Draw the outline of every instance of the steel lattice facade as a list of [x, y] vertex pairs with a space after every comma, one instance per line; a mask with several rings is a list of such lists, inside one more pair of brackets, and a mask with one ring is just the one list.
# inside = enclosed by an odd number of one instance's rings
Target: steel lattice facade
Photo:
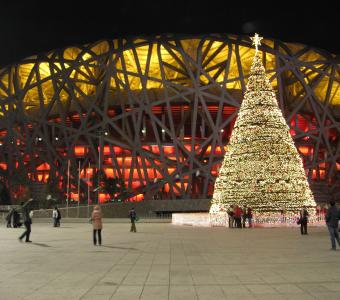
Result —
[[[78, 162], [80, 161], [82, 178], [90, 177], [89, 181], [81, 180], [80, 188], [81, 202], [86, 201], [87, 181], [94, 189], [93, 174], [99, 167], [107, 176], [122, 179], [134, 200], [149, 199], [208, 198], [212, 195], [214, 182], [244, 93], [254, 51], [248, 37], [230, 35], [213, 34], [209, 35], [181, 36], [171, 35], [99, 41], [91, 44], [52, 51], [25, 59], [17, 64], [1, 69], [0, 76], [0, 164], [10, 187], [12, 177], [19, 171], [24, 171], [31, 181], [48, 183], [51, 191], [66, 193], [68, 160], [70, 163], [70, 187], [73, 199], [77, 199]], [[265, 40], [260, 48], [267, 73], [276, 92], [279, 103], [304, 162], [307, 174], [312, 186], [327, 194], [335, 194], [339, 188], [340, 152], [340, 68], [339, 56], [303, 45], [286, 43], [275, 40]], [[99, 195], [100, 201], [104, 201], [109, 197], [103, 193]]]

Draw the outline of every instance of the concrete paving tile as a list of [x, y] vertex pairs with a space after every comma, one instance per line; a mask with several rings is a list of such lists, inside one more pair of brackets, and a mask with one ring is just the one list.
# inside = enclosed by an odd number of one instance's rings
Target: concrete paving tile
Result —
[[325, 286], [321, 284], [317, 283], [302, 283], [304, 284], [298, 283], [297, 286], [301, 289], [308, 293], [326, 293], [331, 291]]
[[169, 287], [169, 300], [195, 300], [199, 299], [197, 297], [196, 291], [194, 286], [190, 285], [173, 285]]
[[[287, 294], [283, 295], [279, 295], [282, 296], [289, 300], [300, 300], [298, 299], [307, 300], [315, 300], [316, 298], [311, 295], [307, 294]], [[277, 298], [273, 298], [271, 299], [275, 299]], [[269, 294], [268, 296], [270, 296]]]
[[262, 284], [246, 284], [245, 286], [249, 289], [251, 293], [256, 294], [275, 294], [278, 292], [275, 289], [268, 285]]
[[255, 296], [254, 294], [254, 299], [263, 300], [285, 300], [289, 299], [284, 295], [276, 294], [256, 294]]
[[273, 284], [271, 285], [278, 293], [283, 294], [304, 294], [305, 292], [304, 290], [300, 289], [297, 285], [293, 284]]
[[109, 300], [111, 299], [111, 295], [100, 295], [92, 294], [88, 294], [88, 295], [81, 297], [80, 300], [95, 300], [93, 299], [98, 300]]
[[[243, 284], [251, 284], [260, 283], [264, 283], [264, 281], [259, 277], [255, 275], [239, 275], [238, 276], [239, 281]], [[249, 274], [249, 272], [247, 273]]]
[[157, 264], [160, 265], [169, 265], [170, 263], [170, 258], [171, 258], [170, 254], [164, 253], [156, 253], [153, 260], [153, 265]]
[[139, 285], [144, 284], [149, 275], [150, 267], [149, 265], [138, 265], [136, 264], [131, 268], [129, 272], [125, 277], [122, 283], [122, 284], [127, 285], [125, 284], [132, 285]]
[[25, 298], [23, 299], [28, 300], [34, 299], [43, 300], [47, 300], [64, 299], [68, 299], [73, 300], [80, 299], [82, 295], [83, 295], [87, 292], [85, 290], [76, 288], [74, 289], [65, 289], [61, 291], [56, 289], [50, 288], [48, 291], [47, 289], [43, 290], [42, 289], [35, 291], [36, 292], [30, 294]]
[[144, 288], [140, 299], [145, 300], [168, 300], [168, 293], [169, 293], [168, 289], [169, 289], [168, 285], [163, 285], [165, 286], [144, 286]]
[[229, 284], [241, 284], [241, 283], [237, 276], [228, 276], [218, 275], [214, 275], [215, 281], [217, 283], [222, 285]]
[[127, 275], [125, 279], [123, 280], [122, 285], [144, 285], [145, 282], [148, 276], [148, 274], [146, 273], [140, 272], [138, 273], [134, 273]]
[[23, 290], [19, 290], [14, 288], [10, 288], [2, 287], [0, 293], [0, 300], [7, 300], [11, 299], [15, 300], [24, 299], [24, 298], [27, 294], [27, 291]]
[[285, 280], [282, 276], [276, 275], [261, 275], [260, 278], [263, 282], [270, 284], [271, 284], [278, 283], [276, 284], [284, 283], [286, 282], [286, 278]]
[[162, 285], [168, 285], [169, 283], [170, 277], [169, 270], [169, 266], [157, 265], [153, 265], [150, 270], [149, 273], [149, 275], [146, 281], [146, 284], [150, 284], [153, 285], [157, 284]]
[[216, 280], [209, 270], [199, 269], [195, 269], [197, 270], [191, 270], [191, 275], [195, 285], [206, 284], [216, 284]]
[[214, 286], [210, 285], [208, 286], [200, 285], [202, 286], [195, 286], [196, 292], [199, 300], [212, 300], [210, 299], [219, 300], [223, 300], [227, 299], [225, 294], [223, 292], [222, 288], [219, 286], [218, 285]]
[[[42, 294], [40, 293], [31, 294], [29, 298], [23, 298], [26, 300], [30, 299], [41, 300], [56, 300], [60, 299], [60, 295], [57, 295], [53, 293], [46, 293]], [[80, 298], [77, 296], [73, 297], [69, 297], [66, 299], [75, 300]], [[11, 298], [6, 298], [9, 299], [13, 299]]]
[[336, 292], [336, 291], [340, 293], [340, 278], [339, 281], [335, 282], [321, 283], [320, 285], [328, 290], [334, 292], [332, 291]]
[[243, 296], [251, 294], [250, 290], [244, 285], [236, 285], [230, 284], [232, 285], [225, 285], [221, 286], [222, 289], [225, 295], [230, 296], [228, 295], [233, 296], [241, 295]]
[[322, 300], [339, 300], [340, 298], [339, 293], [335, 292], [331, 293], [316, 293], [312, 295], [317, 299]]
[[94, 299], [95, 298], [98, 296], [108, 296], [109, 298], [113, 295], [116, 290], [118, 286], [116, 285], [102, 285], [104, 284], [98, 285], [98, 284], [94, 286], [84, 295], [87, 296], [92, 295]]
[[226, 299], [231, 300], [252, 300], [257, 299], [255, 295], [251, 294], [247, 294], [243, 295], [235, 294], [236, 295], [232, 295], [226, 296]]
[[[128, 234], [128, 224], [105, 224], [104, 238], [105, 244], [101, 247], [94, 247], [91, 243], [91, 228], [86, 224], [64, 224], [65, 228], [54, 231], [50, 224], [33, 224], [34, 245], [21, 244], [16, 240], [22, 229], [15, 231], [0, 227], [1, 244], [0, 267], [0, 300], [8, 300], [24, 298], [31, 299], [108, 299], [112, 294], [112, 299], [135, 299], [153, 297], [176, 299], [219, 299], [224, 297], [228, 299], [291, 299], [337, 299], [340, 288], [340, 262], [338, 252], [332, 254], [328, 249], [328, 235], [325, 228], [310, 228], [310, 236], [302, 239], [296, 228], [276, 228], [245, 230], [231, 230], [224, 228], [199, 228], [175, 226], [168, 224], [138, 224], [139, 234]], [[20, 291], [30, 291], [29, 295]]]
[[122, 286], [118, 287], [118, 288], [111, 298], [113, 300], [115, 300], [140, 299], [141, 293], [142, 295], [143, 286], [141, 285], [137, 286], [131, 285], [127, 286]]
[[186, 266], [182, 266], [172, 265], [170, 271], [170, 284], [191, 285], [193, 285], [193, 281], [191, 273], [188, 267]]

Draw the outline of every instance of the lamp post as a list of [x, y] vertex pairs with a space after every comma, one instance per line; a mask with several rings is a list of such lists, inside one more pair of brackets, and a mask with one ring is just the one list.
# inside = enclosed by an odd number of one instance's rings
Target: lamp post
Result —
[[87, 216], [89, 219], [89, 212], [90, 196], [90, 161], [89, 164], [86, 174], [87, 173], [87, 200]]
[[97, 204], [99, 204], [99, 200], [100, 184], [100, 177], [101, 171], [102, 157], [103, 139], [103, 135], [107, 136], [108, 134], [107, 130], [101, 129], [99, 130], [96, 131], [96, 132], [98, 136], [99, 143], [98, 148], [98, 168], [97, 175], [98, 173], [97, 180], [97, 188], [94, 190], [97, 191]]
[[67, 190], [66, 207], [67, 207], [66, 212], [66, 216], [68, 219], [69, 212], [68, 207], [69, 209], [69, 201], [70, 187], [69, 189], [70, 185], [70, 160], [68, 160], [67, 171]]
[[80, 202], [80, 180], [81, 172], [80, 168], [81, 166], [81, 162], [79, 159], [78, 166], [78, 191], [77, 189], [78, 197], [77, 213], [77, 218], [79, 218], [79, 214]]

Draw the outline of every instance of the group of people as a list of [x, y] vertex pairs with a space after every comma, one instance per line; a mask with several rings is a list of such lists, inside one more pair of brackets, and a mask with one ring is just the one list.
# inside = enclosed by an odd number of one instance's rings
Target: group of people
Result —
[[[103, 216], [101, 209], [99, 205], [95, 205], [89, 221], [93, 224], [93, 244], [101, 246], [102, 242], [102, 238], [101, 231], [102, 233], [103, 224], [102, 220]], [[20, 210], [21, 210], [23, 219], [23, 223], [25, 227], [25, 231], [18, 238], [20, 242], [23, 242], [24, 238], [26, 243], [31, 243], [30, 236], [31, 232], [32, 216], [33, 216], [29, 206], [33, 199], [29, 199], [26, 203], [22, 202]], [[137, 232], [136, 223], [138, 219], [137, 214], [133, 207], [129, 212], [129, 216], [131, 224], [130, 232]], [[54, 227], [60, 227], [61, 213], [58, 208], [59, 207], [54, 207], [52, 212], [53, 224]], [[12, 220], [13, 216], [16, 212], [18, 216], [19, 221], [20, 219], [19, 213], [14, 209], [10, 211], [10, 212], [6, 218], [7, 219], [7, 227], [11, 227], [8, 220]]]
[[[340, 210], [337, 208], [334, 200], [331, 200], [329, 204], [329, 208], [326, 212], [325, 219], [328, 231], [329, 231], [331, 242], [331, 250], [336, 250], [336, 243], [337, 241], [339, 248], [340, 246], [339, 229], [339, 225], [338, 225], [340, 218]], [[300, 214], [300, 216], [298, 220], [298, 224], [300, 224], [300, 227], [301, 235], [308, 235], [307, 228], [309, 214], [306, 207], [305, 206], [301, 209]]]
[[[232, 205], [227, 211], [229, 218], [229, 228], [245, 228], [248, 220], [248, 226], [252, 228], [252, 219], [253, 217], [252, 208], [248, 207], [241, 208], [237, 205]], [[336, 250], [336, 241], [340, 248], [339, 227], [340, 211], [336, 206], [335, 201], [332, 200], [325, 216], [326, 224], [330, 235], [332, 250]], [[93, 226], [93, 245], [102, 244], [102, 238], [101, 233], [103, 226], [102, 217], [102, 213], [99, 205], [95, 205], [90, 220]], [[32, 219], [32, 213], [29, 208], [29, 204], [34, 200], [30, 199], [25, 203], [21, 202], [21, 208], [24, 227], [25, 225], [25, 231], [19, 236], [19, 241], [22, 241], [25, 237], [25, 242], [29, 243], [32, 242], [30, 239]], [[305, 205], [300, 212], [300, 217], [297, 222], [300, 226], [301, 235], [308, 235], [307, 228], [309, 214]], [[19, 227], [21, 226], [19, 213], [13, 208], [6, 217], [7, 223], [7, 227]], [[138, 219], [136, 212], [133, 207], [129, 212], [129, 216], [131, 223], [130, 232], [137, 232], [135, 223]], [[58, 208], [54, 207], [52, 214], [54, 227], [59, 227], [60, 225], [61, 214]]]
[[248, 227], [251, 228], [252, 226], [252, 219], [253, 217], [252, 208], [246, 206], [242, 209], [237, 205], [231, 205], [227, 212], [228, 213], [229, 223], [229, 227], [232, 228], [244, 228], [246, 227], [246, 223], [248, 220]]

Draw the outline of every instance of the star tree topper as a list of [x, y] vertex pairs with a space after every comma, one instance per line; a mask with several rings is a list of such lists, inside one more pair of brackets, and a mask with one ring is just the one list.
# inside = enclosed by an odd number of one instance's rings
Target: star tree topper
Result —
[[255, 36], [250, 38], [252, 41], [252, 45], [255, 45], [256, 51], [257, 53], [258, 49], [258, 46], [262, 45], [261, 44], [261, 39], [262, 41], [263, 37], [261, 37], [256, 33], [255, 32]]

